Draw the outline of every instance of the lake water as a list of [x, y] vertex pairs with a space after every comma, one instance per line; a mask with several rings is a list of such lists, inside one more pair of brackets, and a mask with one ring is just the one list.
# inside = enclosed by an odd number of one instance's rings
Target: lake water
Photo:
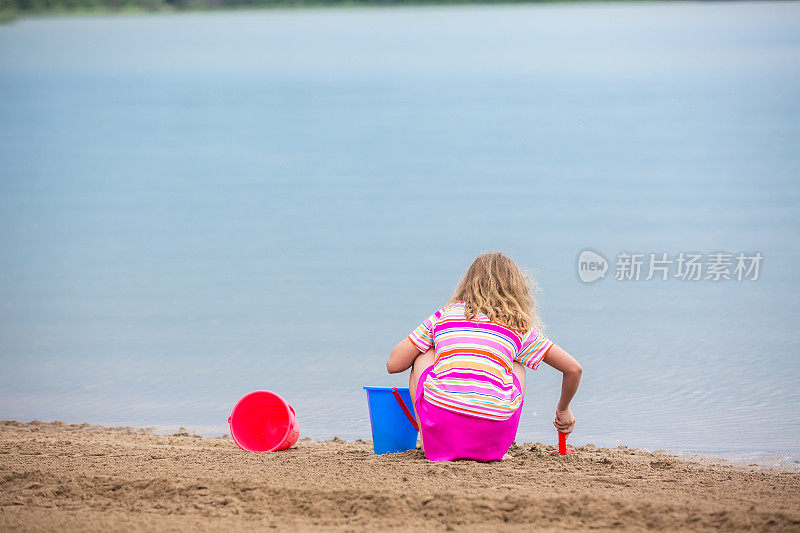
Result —
[[[800, 253], [800, 3], [687, 3], [683, 2], [292, 10], [24, 19], [0, 29], [0, 417], [185, 428], [221, 434], [235, 400], [252, 389], [274, 389], [296, 407], [303, 434], [314, 437], [370, 437], [363, 385], [404, 385], [406, 376], [386, 376], [384, 362], [393, 345], [444, 302], [474, 256], [485, 249], [502, 249], [531, 270], [544, 291], [539, 296], [548, 334], [584, 365], [584, 380], [572, 407], [579, 421], [571, 442], [715, 453], [752, 460], [775, 454], [789, 462], [800, 456], [799, 271]], [[764, 258], [757, 281], [616, 281], [614, 275], [617, 253], [760, 252]], [[560, 375], [545, 365], [528, 378], [528, 396], [517, 440], [556, 441], [552, 422]], [[600, 252], [612, 263], [606, 277], [590, 285], [579, 281], [575, 259], [585, 247]]]

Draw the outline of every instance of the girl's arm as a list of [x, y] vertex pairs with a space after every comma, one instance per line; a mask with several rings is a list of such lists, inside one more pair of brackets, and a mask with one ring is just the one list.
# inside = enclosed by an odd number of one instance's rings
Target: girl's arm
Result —
[[392, 350], [386, 364], [387, 370], [390, 374], [402, 372], [406, 370], [412, 366], [416, 358], [421, 352], [412, 344], [410, 340], [406, 337]]
[[554, 423], [555, 427], [562, 433], [569, 433], [573, 430], [575, 423], [575, 419], [570, 410], [569, 405], [577, 390], [581, 379], [582, 371], [581, 365], [569, 354], [557, 345], [553, 344], [543, 360], [547, 364], [563, 373], [561, 394], [556, 411], [556, 417]]

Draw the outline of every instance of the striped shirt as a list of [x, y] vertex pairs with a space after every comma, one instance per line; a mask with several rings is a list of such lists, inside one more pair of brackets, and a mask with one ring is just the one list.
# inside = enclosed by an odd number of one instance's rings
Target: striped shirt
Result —
[[522, 401], [522, 395], [513, 382], [513, 360], [536, 370], [553, 343], [533, 328], [523, 335], [505, 326], [492, 321], [482, 312], [470, 321], [465, 318], [465, 304], [460, 302], [448, 305], [430, 316], [407, 337], [419, 351], [425, 353], [432, 345], [435, 350], [435, 363], [430, 376], [423, 385], [423, 397], [432, 404], [453, 412], [491, 420], [505, 420], [511, 417]]

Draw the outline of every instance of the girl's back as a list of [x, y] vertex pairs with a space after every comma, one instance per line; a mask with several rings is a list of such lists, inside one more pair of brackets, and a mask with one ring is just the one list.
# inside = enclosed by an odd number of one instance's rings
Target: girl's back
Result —
[[470, 319], [465, 318], [465, 302], [456, 302], [446, 306], [432, 315], [416, 328], [407, 338], [422, 354], [433, 346], [435, 350], [435, 361], [431, 376], [424, 384], [424, 396], [430, 403], [447, 410], [492, 420], [505, 420], [512, 416], [522, 402], [522, 392], [513, 384], [513, 362], [516, 361], [535, 370], [553, 343], [533, 328], [523, 335], [506, 326], [492, 321], [483, 312]]

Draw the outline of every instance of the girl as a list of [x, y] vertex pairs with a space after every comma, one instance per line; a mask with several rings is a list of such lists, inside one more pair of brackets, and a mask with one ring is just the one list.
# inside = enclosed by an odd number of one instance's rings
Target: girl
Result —
[[412, 367], [409, 384], [427, 459], [435, 461], [470, 459], [481, 461], [501, 460], [515, 438], [522, 408], [526, 382], [525, 367], [535, 370], [542, 361], [563, 373], [562, 387], [554, 424], [559, 431], [570, 434], [576, 422], [568, 406], [579, 386], [582, 369], [577, 361], [541, 333], [542, 328], [528, 280], [511, 259], [496, 251], [479, 255], [472, 264], [447, 305], [430, 316], [393, 349], [387, 362], [388, 373], [398, 373]]

